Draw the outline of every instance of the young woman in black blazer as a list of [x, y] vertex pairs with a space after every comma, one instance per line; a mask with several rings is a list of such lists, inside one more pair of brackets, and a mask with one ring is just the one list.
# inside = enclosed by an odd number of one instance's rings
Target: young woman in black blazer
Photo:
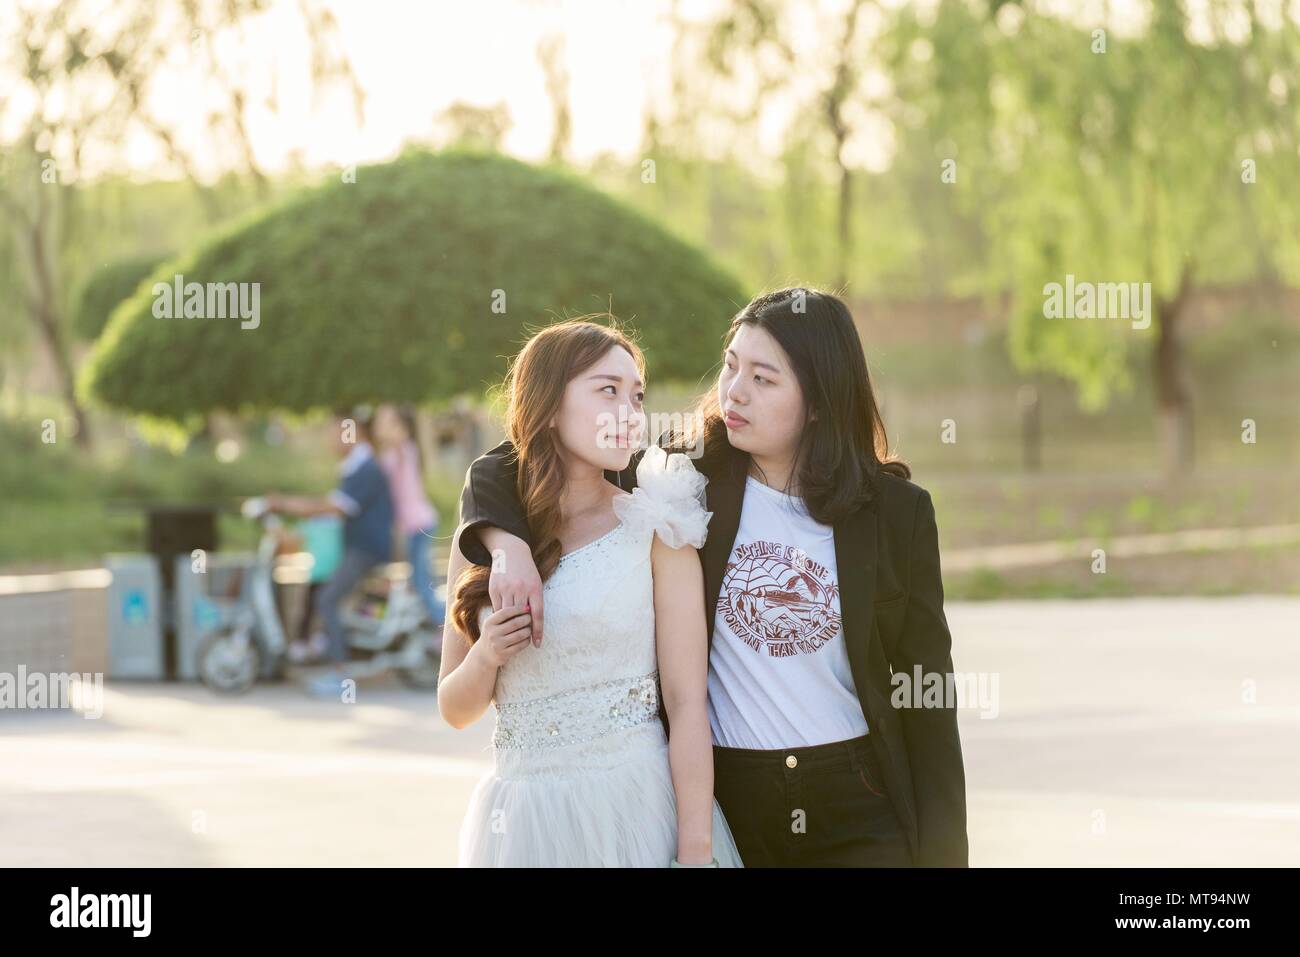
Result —
[[[710, 642], [709, 709], [715, 740], [715, 789], [746, 866], [964, 866], [968, 865], [964, 771], [957, 724], [950, 634], [945, 617], [935, 514], [929, 492], [910, 481], [909, 467], [888, 457], [887, 439], [854, 323], [843, 301], [824, 293], [794, 287], [758, 297], [732, 319], [716, 390], [701, 400], [694, 429], [664, 433], [660, 445], [689, 453], [709, 480], [706, 492], [712, 519], [702, 552]], [[517, 496], [512, 448], [506, 441], [472, 463], [462, 495], [461, 550], [470, 562], [495, 565], [490, 587], [495, 607], [530, 604], [536, 644], [545, 639], [542, 589], [529, 551], [529, 530]], [[626, 471], [606, 476], [625, 490], [635, 486], [638, 455]], [[922, 697], [914, 682], [948, 692]]]

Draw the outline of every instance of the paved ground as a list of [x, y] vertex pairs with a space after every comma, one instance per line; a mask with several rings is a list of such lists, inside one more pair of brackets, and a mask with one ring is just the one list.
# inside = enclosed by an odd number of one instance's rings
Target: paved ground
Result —
[[[1300, 599], [1260, 598], [950, 604], [958, 671], [997, 678], [996, 717], [972, 700], [961, 718], [968, 779], [972, 865], [1295, 865], [1300, 852]], [[291, 686], [265, 686], [238, 700], [221, 699], [192, 686], [115, 683], [105, 689], [105, 715], [94, 721], [66, 712], [0, 712], [0, 865], [445, 865], [454, 863], [456, 831], [470, 788], [488, 765], [491, 718], [462, 733], [442, 725], [432, 696], [386, 682], [362, 684], [357, 705], [314, 702]]]

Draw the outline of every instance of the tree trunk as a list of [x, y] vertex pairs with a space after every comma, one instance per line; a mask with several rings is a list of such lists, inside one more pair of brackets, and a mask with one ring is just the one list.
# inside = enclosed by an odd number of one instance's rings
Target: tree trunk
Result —
[[1157, 336], [1153, 357], [1163, 467], [1167, 476], [1172, 477], [1192, 471], [1195, 459], [1191, 382], [1184, 349], [1182, 321], [1188, 285], [1186, 274], [1177, 293], [1171, 300], [1157, 300], [1155, 305]]
[[852, 178], [850, 169], [841, 161], [838, 218], [838, 284], [842, 289], [847, 285], [852, 256]]
[[73, 417], [76, 427], [74, 439], [79, 448], [90, 449], [91, 439], [86, 414], [76, 396], [75, 375], [64, 339], [54, 280], [47, 253], [46, 218], [47, 208], [42, 204], [35, 218], [30, 224], [28, 235], [35, 287], [34, 296], [28, 298], [28, 311], [39, 332], [53, 361], [58, 378], [60, 391]]
[[846, 12], [833, 84], [823, 95], [829, 129], [834, 143], [834, 159], [839, 168], [837, 276], [838, 292], [843, 293], [847, 285], [853, 254], [852, 214], [853, 202], [852, 194], [853, 184], [852, 172], [845, 157], [845, 145], [852, 131], [844, 113], [845, 106], [853, 97], [861, 75], [853, 49], [859, 16], [865, 5], [864, 0], [855, 0]]
[[59, 389], [72, 414], [76, 427], [74, 439], [79, 447], [87, 450], [90, 446], [90, 436], [86, 415], [77, 398], [75, 390], [75, 375], [63, 341], [61, 325], [50, 303], [31, 303], [33, 315], [47, 349], [52, 357], [59, 380]]

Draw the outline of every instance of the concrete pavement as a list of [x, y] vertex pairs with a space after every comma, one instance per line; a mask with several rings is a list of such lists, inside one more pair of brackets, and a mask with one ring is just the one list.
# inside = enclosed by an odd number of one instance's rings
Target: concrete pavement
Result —
[[[973, 865], [1295, 865], [1300, 855], [1300, 599], [1244, 598], [949, 603], [957, 672], [983, 678], [988, 700], [967, 700], [961, 716]], [[467, 731], [452, 731], [439, 720], [433, 696], [382, 680], [362, 682], [352, 706], [312, 700], [292, 685], [261, 685], [243, 698], [222, 698], [191, 685], [107, 682], [102, 719], [88, 720], [68, 711], [0, 712], [0, 865], [379, 865], [453, 865], [457, 830], [470, 790], [490, 763], [491, 714]]]

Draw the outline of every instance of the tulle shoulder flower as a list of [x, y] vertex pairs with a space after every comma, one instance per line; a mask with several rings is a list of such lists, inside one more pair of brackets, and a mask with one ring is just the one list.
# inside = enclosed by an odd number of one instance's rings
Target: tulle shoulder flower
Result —
[[670, 454], [656, 444], [646, 449], [637, 468], [637, 486], [631, 494], [618, 497], [613, 502], [614, 511], [625, 524], [639, 528], [652, 528], [666, 544], [675, 549], [688, 544], [699, 549], [706, 540], [708, 522], [712, 514], [705, 509], [705, 488], [709, 479], [696, 470], [688, 455], [678, 452]]

